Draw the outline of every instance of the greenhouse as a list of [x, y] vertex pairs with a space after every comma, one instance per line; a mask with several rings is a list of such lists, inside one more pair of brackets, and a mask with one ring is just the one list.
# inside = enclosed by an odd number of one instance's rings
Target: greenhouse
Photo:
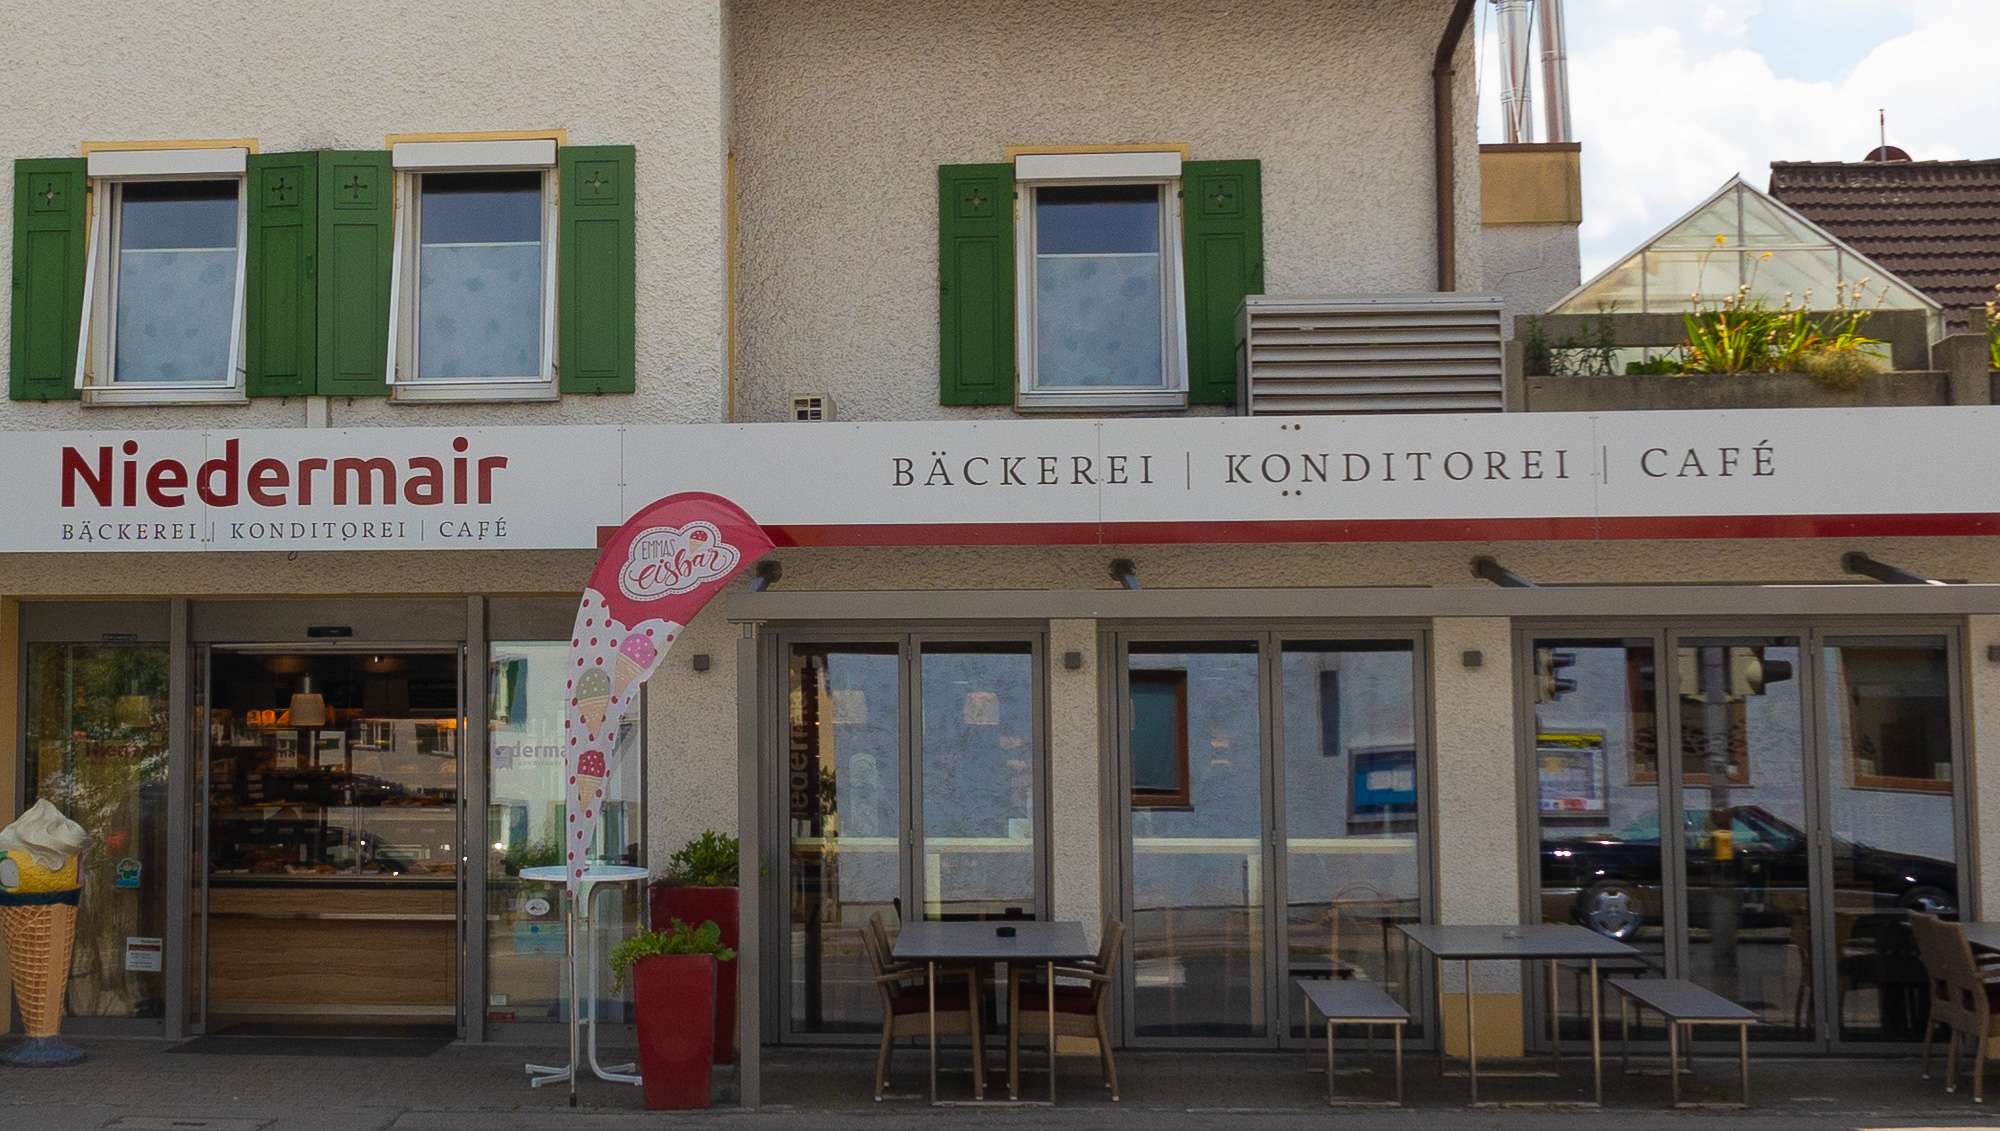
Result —
[[1942, 333], [1942, 312], [1938, 304], [1794, 210], [1734, 176], [1719, 190], [1629, 255], [1576, 289], [1550, 309], [1553, 314], [1636, 313], [1681, 313], [1700, 305], [1713, 307], [1747, 285], [1749, 298], [1774, 306], [1805, 303], [1816, 309], [1832, 309], [1846, 293], [1847, 305], [1875, 309], [1921, 309], [1929, 312], [1933, 338]]

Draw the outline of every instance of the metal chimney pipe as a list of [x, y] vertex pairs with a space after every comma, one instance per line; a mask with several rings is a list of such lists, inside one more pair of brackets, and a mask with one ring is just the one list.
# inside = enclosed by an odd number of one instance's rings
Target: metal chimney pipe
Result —
[[1508, 143], [1525, 143], [1533, 140], [1532, 97], [1529, 83], [1530, 63], [1530, 0], [1492, 0], [1497, 31], [1501, 71], [1500, 99], [1505, 125], [1504, 140]]
[[1537, 33], [1541, 51], [1541, 83], [1546, 142], [1566, 142], [1574, 140], [1570, 112], [1570, 103], [1567, 79], [1567, 57], [1565, 23], [1561, 0], [1539, 0]]

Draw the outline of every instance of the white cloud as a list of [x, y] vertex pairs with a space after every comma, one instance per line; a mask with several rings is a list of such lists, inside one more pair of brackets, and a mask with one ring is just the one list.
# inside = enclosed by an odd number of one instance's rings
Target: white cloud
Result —
[[[1573, 121], [1583, 148], [1585, 219], [1581, 234], [1585, 277], [1627, 252], [1736, 173], [1762, 188], [1772, 160], [1859, 160], [1876, 142], [1876, 109], [1887, 108], [1890, 140], [1920, 158], [2000, 157], [2000, 69], [1991, 65], [1992, 45], [2000, 40], [2000, 4], [1989, 0], [1825, 0], [1664, 5], [1643, 0], [1587, 0], [1566, 5]], [[1490, 80], [1494, 48], [1482, 52], [1482, 137], [1498, 140], [1497, 84]]]

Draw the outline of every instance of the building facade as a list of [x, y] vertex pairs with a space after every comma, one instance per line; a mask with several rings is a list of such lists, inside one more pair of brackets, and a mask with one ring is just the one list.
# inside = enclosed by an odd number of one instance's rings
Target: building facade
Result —
[[[1418, 1003], [1437, 992], [1391, 930], [1397, 922], [1584, 921], [1759, 1008], [1762, 1038], [1810, 1051], [1913, 1040], [1906, 911], [1983, 906], [1981, 752], [2000, 704], [1992, 521], [1964, 435], [1985, 409], [1634, 420], [1565, 415], [1238, 418], [1237, 320], [1247, 295], [1386, 296], [1469, 287], [1484, 276], [1466, 3], [1102, 4], [1056, 16], [1035, 5], [674, 3], [632, 13], [499, 4], [479, 24], [415, 3], [360, 21], [292, 24], [279, 39], [208, 5], [63, 10], [38, 38], [98, 44], [99, 96], [77, 104], [73, 58], [31, 53], [0, 79], [12, 300], [0, 621], [0, 812], [48, 795], [92, 827], [91, 893], [70, 1000], [75, 1026], [170, 1037], [278, 1015], [393, 1015], [452, 1025], [464, 1040], [544, 1040], [559, 1018], [560, 917], [519, 868], [540, 862], [561, 809], [559, 664], [598, 530], [676, 488], [728, 493], [775, 533], [782, 576], [711, 605], [655, 680], [611, 787], [600, 857], [651, 865], [705, 827], [744, 837], [744, 1043], [871, 1041], [880, 1019], [859, 933], [871, 916], [1049, 916], [1128, 925], [1117, 1010], [1126, 1043], [1275, 1048], [1310, 1037], [1290, 977], [1346, 962]], [[1510, 971], [1480, 982], [1483, 1050], [1519, 1049], [1547, 1031]], [[1845, 551], [1965, 585], [1850, 585]], [[1500, 586], [1472, 570], [1484, 556], [1539, 587]], [[612, 936], [641, 914], [630, 894], [600, 924]]]

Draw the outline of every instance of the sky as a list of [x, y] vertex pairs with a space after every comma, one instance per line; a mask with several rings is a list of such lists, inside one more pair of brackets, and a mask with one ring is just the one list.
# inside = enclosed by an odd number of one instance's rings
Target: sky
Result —
[[[1585, 280], [1623, 256], [1709, 195], [1734, 173], [1765, 190], [1772, 160], [1859, 160], [1878, 143], [1877, 109], [1887, 110], [1887, 139], [1919, 159], [2000, 158], [2000, 0], [1736, 0], [1565, 0], [1573, 127], [1582, 148], [1584, 215], [1580, 236]], [[1481, 141], [1504, 140], [1498, 102], [1499, 57], [1487, 2], [1479, 3]], [[1538, 72], [1534, 78], [1538, 134], [1541, 109]]]

